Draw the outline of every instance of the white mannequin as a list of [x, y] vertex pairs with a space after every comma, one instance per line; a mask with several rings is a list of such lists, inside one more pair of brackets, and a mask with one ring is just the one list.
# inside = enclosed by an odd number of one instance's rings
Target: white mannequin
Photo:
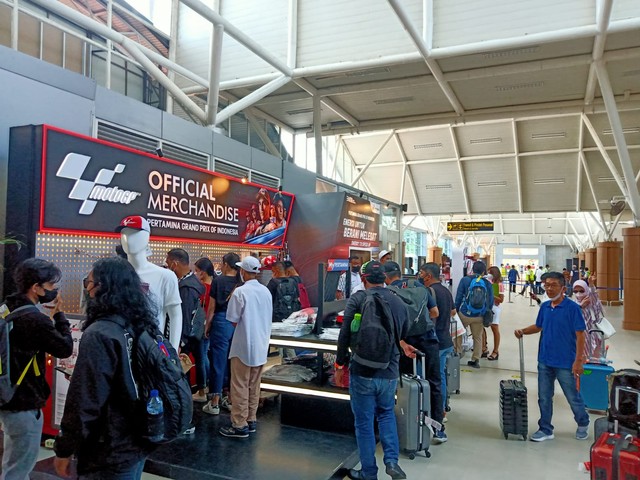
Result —
[[169, 340], [173, 347], [179, 350], [182, 333], [182, 321], [181, 302], [178, 289], [178, 280], [174, 273], [149, 262], [147, 258], [147, 252], [150, 235], [148, 231], [124, 227], [121, 231], [121, 243], [129, 261], [143, 282], [149, 285], [149, 290], [158, 310], [158, 322], [160, 331], [164, 332], [167, 314], [169, 316], [170, 324]]

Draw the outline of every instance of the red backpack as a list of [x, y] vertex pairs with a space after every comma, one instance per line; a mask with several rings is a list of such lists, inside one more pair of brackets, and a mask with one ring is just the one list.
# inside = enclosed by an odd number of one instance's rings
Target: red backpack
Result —
[[311, 307], [311, 306], [306, 288], [302, 282], [300, 282], [299, 284], [298, 282], [299, 297], [300, 305], [302, 309]]

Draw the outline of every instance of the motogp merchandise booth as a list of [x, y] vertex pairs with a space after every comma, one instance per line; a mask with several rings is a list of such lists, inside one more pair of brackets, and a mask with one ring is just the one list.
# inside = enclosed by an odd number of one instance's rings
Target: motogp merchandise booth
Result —
[[[55, 371], [54, 367], [73, 369], [80, 336], [82, 281], [98, 258], [115, 255], [115, 247], [120, 244], [120, 235], [114, 231], [124, 217], [138, 215], [145, 217], [151, 226], [149, 261], [159, 265], [163, 264], [167, 251], [178, 246], [188, 251], [192, 262], [203, 256], [209, 257], [214, 264], [220, 264], [223, 255], [231, 250], [241, 255], [276, 255], [284, 246], [294, 199], [292, 194], [249, 183], [151, 154], [66, 131], [48, 125], [15, 127], [11, 129], [8, 172], [6, 235], [22, 241], [22, 248], [6, 247], [4, 263], [4, 297], [13, 291], [12, 271], [19, 262], [32, 256], [52, 260], [63, 272], [59, 293], [64, 300], [64, 309], [71, 321], [76, 348], [71, 358], [58, 361], [50, 357], [46, 375], [54, 390], [45, 410], [44, 434], [55, 435], [62, 415], [68, 382], [63, 373]], [[257, 225], [266, 233], [255, 235]]]

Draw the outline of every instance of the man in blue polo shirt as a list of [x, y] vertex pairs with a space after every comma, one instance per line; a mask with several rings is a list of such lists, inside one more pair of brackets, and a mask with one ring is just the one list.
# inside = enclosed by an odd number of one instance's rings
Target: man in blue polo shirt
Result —
[[561, 272], [550, 272], [545, 275], [545, 291], [549, 297], [548, 301], [542, 303], [535, 324], [522, 329], [515, 330], [515, 337], [542, 332], [539, 344], [538, 361], [538, 400], [540, 411], [539, 430], [529, 438], [533, 441], [540, 442], [554, 438], [553, 427], [551, 423], [553, 408], [554, 383], [557, 379], [572, 410], [578, 427], [575, 436], [579, 441], [588, 439], [589, 418], [581, 395], [577, 388], [577, 380], [583, 371], [585, 336], [585, 322], [579, 305], [565, 297], [565, 280]]

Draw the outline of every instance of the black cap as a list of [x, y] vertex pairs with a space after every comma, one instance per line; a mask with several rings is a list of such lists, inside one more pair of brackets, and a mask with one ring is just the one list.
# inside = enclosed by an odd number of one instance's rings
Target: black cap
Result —
[[384, 272], [384, 267], [380, 262], [376, 261], [370, 261], [365, 263], [362, 267], [361, 271], [361, 275], [366, 278], [369, 283], [376, 284], [381, 284], [385, 282], [386, 276]]
[[386, 261], [383, 267], [386, 274], [388, 274], [401, 273], [401, 269], [398, 263], [393, 261]]

